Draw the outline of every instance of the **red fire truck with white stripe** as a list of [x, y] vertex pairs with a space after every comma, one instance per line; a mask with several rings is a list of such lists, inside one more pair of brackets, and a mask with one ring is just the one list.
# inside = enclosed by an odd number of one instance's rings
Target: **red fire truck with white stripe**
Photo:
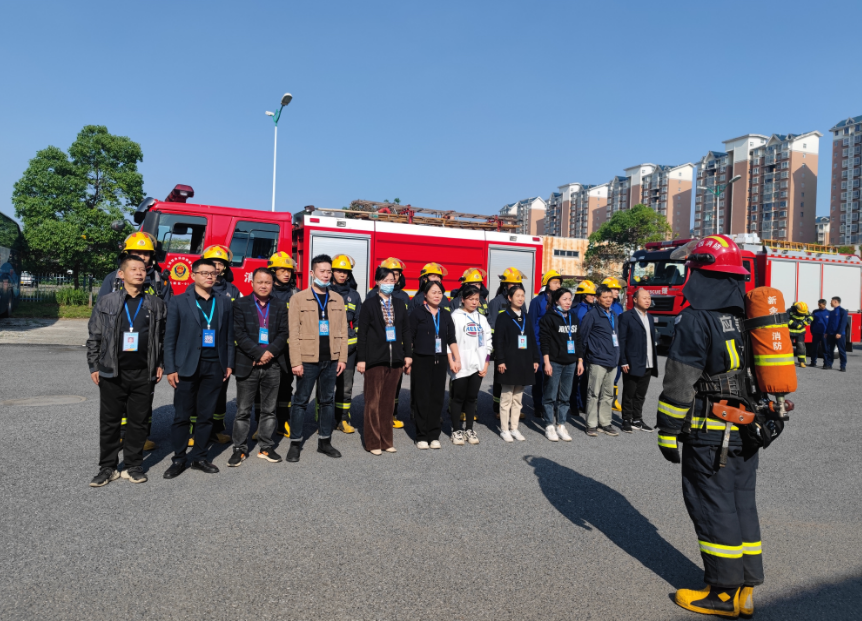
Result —
[[[834, 296], [840, 297], [852, 320], [852, 327], [847, 341], [856, 342], [862, 341], [862, 259], [855, 255], [839, 254], [827, 246], [768, 240], [763, 242], [754, 234], [733, 236], [742, 251], [744, 265], [751, 275], [746, 285], [746, 291], [761, 286], [769, 286], [779, 289], [784, 296], [787, 307], [798, 301], [805, 302], [810, 312], [816, 309], [819, 298], [829, 300]], [[684, 262], [671, 259], [672, 251], [692, 240], [685, 239], [645, 244], [645, 249], [636, 251], [624, 268], [624, 278], [627, 284], [627, 308], [633, 308], [632, 296], [641, 288], [649, 289], [654, 303], [650, 312], [654, 316], [656, 327], [664, 342], [669, 343], [673, 335], [674, 319], [686, 305], [682, 292], [687, 273]], [[805, 337], [810, 343], [810, 333]]]
[[478, 267], [488, 272], [487, 286], [492, 296], [499, 284], [499, 277], [507, 267], [517, 267], [528, 277], [525, 287], [530, 298], [540, 287], [543, 246], [541, 238], [513, 233], [516, 224], [505, 217], [456, 213], [361, 201], [353, 201], [362, 211], [317, 209], [310, 207], [296, 214], [194, 204], [187, 201], [195, 195], [191, 186], [177, 185], [164, 202], [149, 197], [143, 201], [134, 215], [135, 222], [157, 239], [157, 262], [170, 273], [170, 280], [175, 293], [182, 293], [191, 282], [191, 265], [209, 245], [218, 244], [229, 247], [233, 254], [231, 267], [235, 284], [244, 295], [251, 293], [251, 275], [256, 268], [266, 266], [268, 258], [277, 251], [289, 251], [297, 262], [298, 288], [307, 287], [311, 258], [318, 254], [347, 254], [355, 260], [354, 274], [361, 298], [372, 287], [375, 268], [387, 257], [396, 257], [405, 263], [406, 292], [414, 295], [421, 267], [430, 262], [439, 262], [449, 271], [443, 282], [447, 292], [458, 287], [460, 275], [469, 267]]

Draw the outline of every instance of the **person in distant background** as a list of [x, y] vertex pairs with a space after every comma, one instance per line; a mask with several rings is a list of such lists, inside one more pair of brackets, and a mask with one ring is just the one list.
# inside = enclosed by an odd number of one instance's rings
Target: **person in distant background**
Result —
[[824, 365], [827, 364], [826, 351], [826, 333], [831, 312], [827, 308], [827, 303], [825, 299], [818, 300], [818, 309], [812, 313], [812, 322], [810, 326], [810, 331], [812, 339], [811, 348], [811, 367], [816, 367], [819, 354], [823, 356]]
[[841, 305], [841, 298], [836, 296], [831, 299], [832, 309], [827, 327], [826, 339], [827, 343], [824, 369], [832, 369], [834, 358], [834, 350], [837, 345], [839, 354], [840, 364], [840, 371], [845, 372], [846, 368], [847, 360], [845, 344], [845, 339], [847, 320], [847, 311]]

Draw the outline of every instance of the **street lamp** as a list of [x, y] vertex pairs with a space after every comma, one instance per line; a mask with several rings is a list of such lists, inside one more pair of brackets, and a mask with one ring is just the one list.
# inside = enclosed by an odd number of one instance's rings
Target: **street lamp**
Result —
[[292, 95], [289, 93], [285, 93], [281, 100], [281, 105], [278, 111], [274, 113], [269, 111], [264, 112], [266, 115], [272, 117], [274, 122], [275, 130], [273, 168], [273, 180], [272, 203], [271, 212], [275, 211], [276, 172], [277, 144], [277, 126], [282, 110], [292, 101]]
[[[725, 185], [716, 185], [714, 189], [706, 186], [697, 186], [697, 190], [709, 191], [714, 195], [716, 203], [716, 214], [718, 210], [718, 200], [721, 194], [732, 184], [741, 179], [741, 175], [736, 175], [729, 180]], [[729, 207], [728, 214], [728, 219], [729, 223], [728, 227], [730, 230], [730, 220], [733, 213]], [[717, 217], [716, 222], [717, 224]]]

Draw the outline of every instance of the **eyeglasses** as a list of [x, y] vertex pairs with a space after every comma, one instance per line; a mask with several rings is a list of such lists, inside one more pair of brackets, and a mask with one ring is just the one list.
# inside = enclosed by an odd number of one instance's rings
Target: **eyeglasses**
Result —
[[217, 272], [206, 271], [206, 272], [202, 271], [198, 271], [194, 273], [208, 279], [211, 278], [216, 278], [217, 276]]

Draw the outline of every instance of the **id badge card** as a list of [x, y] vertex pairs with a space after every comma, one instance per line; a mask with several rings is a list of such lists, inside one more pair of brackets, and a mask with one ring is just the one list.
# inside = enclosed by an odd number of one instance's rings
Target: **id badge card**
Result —
[[478, 346], [480, 347], [484, 347], [485, 345], [485, 339], [484, 332], [483, 330], [479, 332], [478, 337]]
[[209, 329], [204, 329], [202, 335], [202, 347], [212, 348], [215, 347], [215, 330]]
[[567, 340], [567, 353], [570, 354], [574, 354], [575, 352], [575, 344], [573, 341], [569, 340], [568, 342]]
[[124, 332], [123, 335], [123, 351], [135, 352], [138, 351], [138, 345], [139, 333], [129, 332]]
[[618, 342], [618, 338], [616, 332], [612, 333], [613, 345], [614, 347], [618, 347], [619, 346]]
[[442, 341], [440, 338], [436, 338], [435, 341], [435, 353], [442, 353]]
[[319, 320], [319, 336], [329, 336], [329, 320]]
[[268, 335], [268, 328], [259, 328], [259, 344], [265, 344], [263, 345], [269, 344]]
[[519, 335], [517, 338], [518, 348], [521, 349], [527, 349], [527, 339], [526, 335]]
[[394, 326], [386, 326], [386, 342], [394, 342], [396, 339], [396, 332]]

